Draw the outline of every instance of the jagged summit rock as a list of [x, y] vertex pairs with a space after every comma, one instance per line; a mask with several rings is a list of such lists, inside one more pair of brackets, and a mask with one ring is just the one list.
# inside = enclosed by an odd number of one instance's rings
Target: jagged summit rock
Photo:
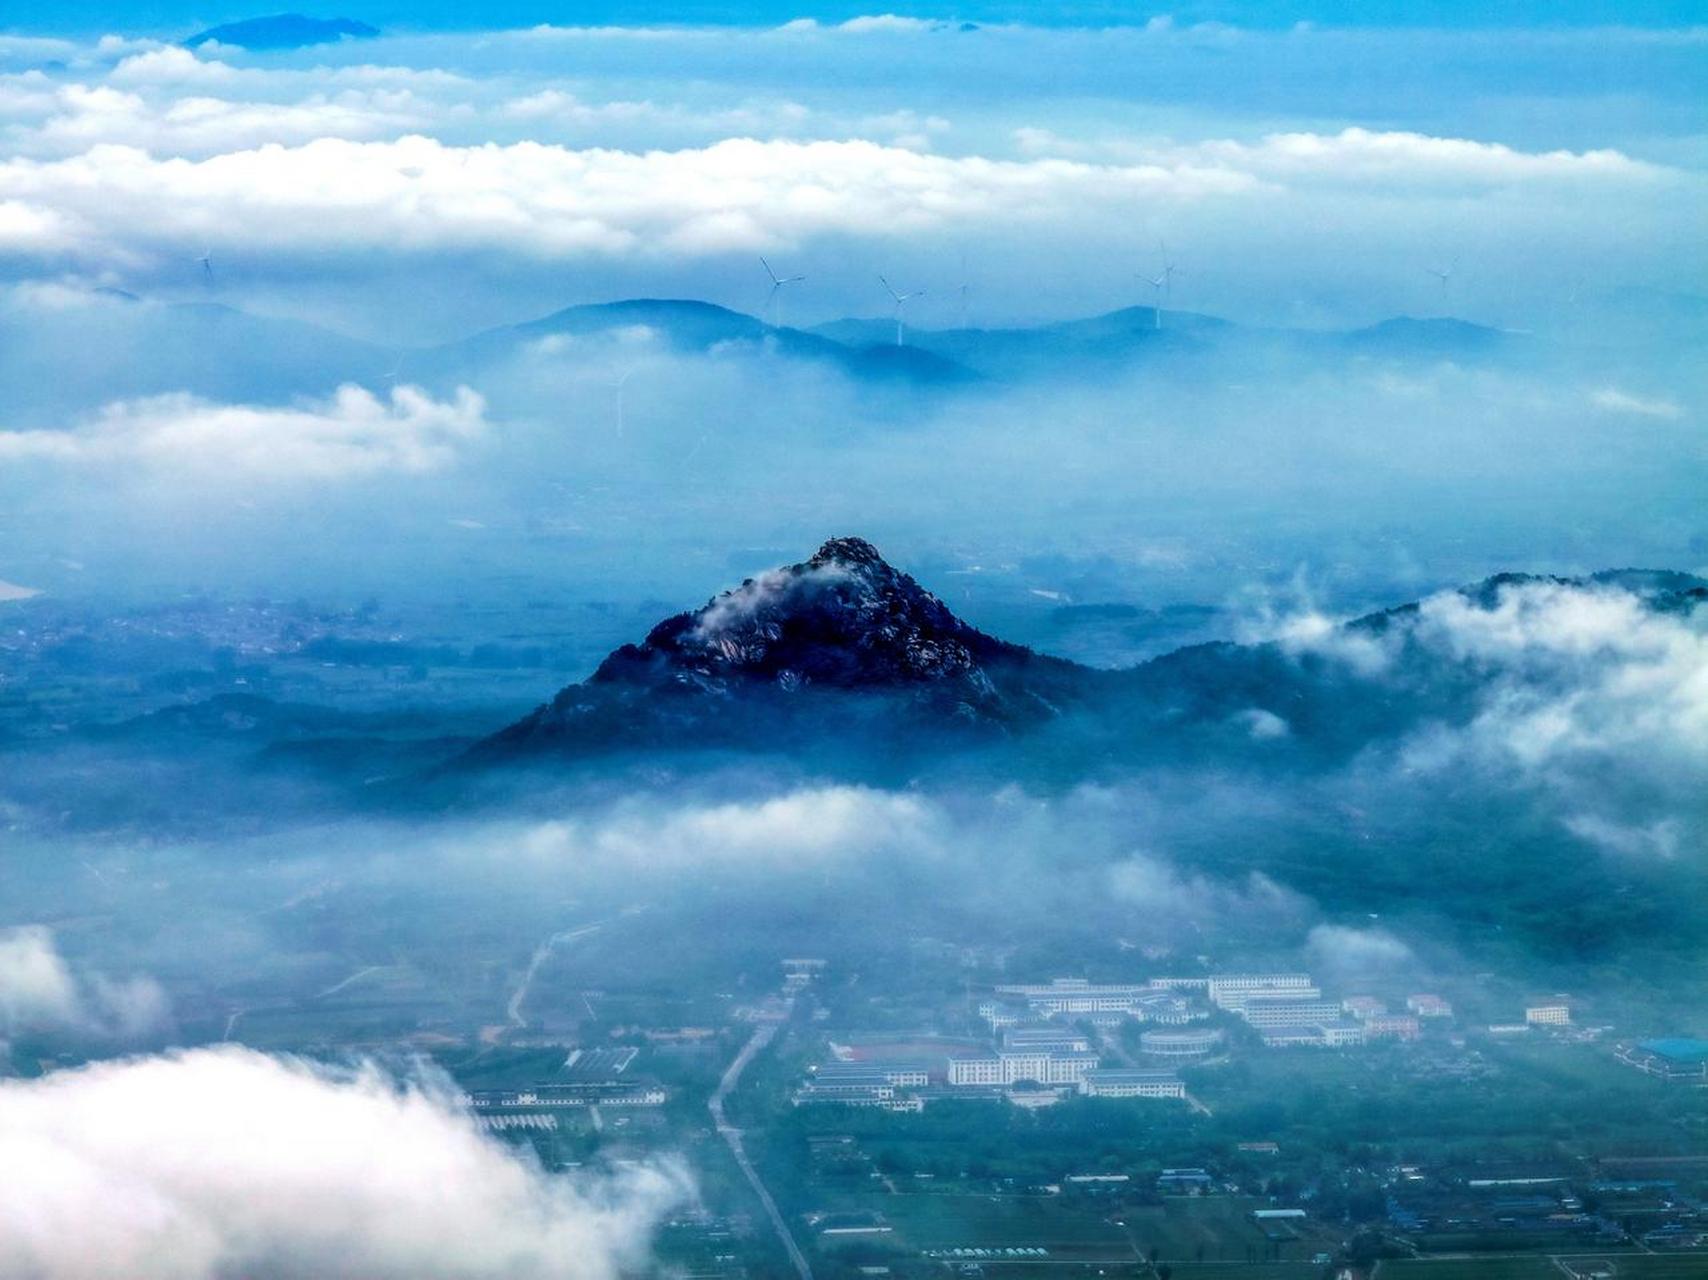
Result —
[[593, 677], [594, 682], [671, 680], [719, 689], [736, 680], [762, 680], [790, 687], [817, 685], [849, 689], [960, 679], [988, 693], [981, 663], [1030, 656], [1029, 652], [981, 633], [956, 617], [940, 599], [888, 564], [868, 541], [852, 537], [830, 539], [808, 561], [762, 574], [715, 598], [699, 611], [677, 615], [656, 626], [641, 645], [624, 646], [609, 657]]
[[[625, 645], [610, 654], [586, 682], [565, 688], [553, 701], [483, 744], [476, 755], [534, 749], [571, 748], [582, 741], [691, 742], [750, 740], [762, 732], [785, 732], [807, 703], [813, 715], [827, 714], [827, 701], [847, 694], [884, 708], [863, 707], [861, 723], [1000, 727], [1053, 716], [1062, 700], [1074, 700], [1076, 682], [1097, 673], [988, 636], [957, 617], [940, 599], [886, 561], [872, 544], [858, 537], [838, 537], [825, 542], [810, 559], [753, 577], [698, 609], [661, 621], [640, 644]], [[835, 714], [845, 714], [850, 700], [843, 698]]]

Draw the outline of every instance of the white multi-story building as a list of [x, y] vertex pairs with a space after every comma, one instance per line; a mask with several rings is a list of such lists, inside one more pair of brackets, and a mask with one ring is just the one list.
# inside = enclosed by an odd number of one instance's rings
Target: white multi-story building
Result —
[[1447, 1018], [1453, 1015], [1452, 1005], [1439, 995], [1430, 993], [1421, 993], [1409, 996], [1406, 1003], [1409, 1012], [1421, 1018]]
[[1265, 1030], [1260, 1034], [1264, 1047], [1273, 1048], [1300, 1046], [1321, 1046], [1323, 1042], [1320, 1027], [1312, 1026], [1298, 1026], [1276, 1028]]
[[1568, 1025], [1572, 1022], [1570, 1005], [1561, 1001], [1552, 1001], [1529, 1006], [1525, 1010], [1526, 1023], [1532, 1025]]
[[1004, 1050], [997, 1054], [1005, 1075], [1005, 1085], [1028, 1080], [1047, 1085], [1064, 1084], [1077, 1084], [1086, 1072], [1098, 1066], [1098, 1055], [1087, 1053], [1074, 1053], [1062, 1054], [1045, 1051], [1021, 1050], [1012, 1051]]
[[1252, 995], [1283, 993], [1315, 997], [1321, 994], [1308, 974], [1238, 974], [1213, 976], [1208, 981], [1208, 995], [1211, 1003], [1220, 1008], [1237, 1011]]
[[1305, 1026], [1336, 1022], [1343, 1016], [1339, 1002], [1289, 993], [1285, 995], [1273, 994], [1247, 996], [1239, 1010], [1240, 1015], [1251, 1025], [1260, 1029]]
[[1091, 1050], [1089, 1038], [1083, 1033], [1062, 1025], [1047, 1025], [1040, 1027], [1016, 1027], [1007, 1029], [1002, 1036], [1002, 1047], [1007, 1050], [1028, 1050], [1068, 1053], [1085, 1053]]
[[948, 1062], [947, 1081], [952, 1086], [999, 1086], [1012, 1082], [1005, 1078], [1004, 1067], [1002, 1060], [993, 1055], [986, 1057], [951, 1057]]
[[1262, 1040], [1266, 1047], [1316, 1046], [1321, 1047], [1345, 1047], [1364, 1043], [1366, 1037], [1363, 1025], [1349, 1022], [1328, 1022], [1319, 1024], [1281, 1026], [1262, 1030]]
[[1096, 1069], [1085, 1072], [1079, 1084], [1079, 1091], [1086, 1096], [1109, 1098], [1185, 1098], [1185, 1086], [1179, 1077], [1170, 1072], [1119, 1069]]
[[948, 1083], [957, 1086], [1003, 1086], [1026, 1082], [1048, 1085], [1077, 1085], [1086, 1072], [1097, 1067], [1099, 1059], [1094, 1053], [1060, 1053], [1043, 1050], [1022, 1049], [1012, 1050], [1005, 1049], [988, 1056], [950, 1058], [948, 1066]]
[[1084, 978], [1056, 978], [1045, 984], [1002, 984], [995, 988], [998, 993], [1017, 996], [1029, 1000], [1041, 998], [1071, 998], [1089, 995], [1124, 996], [1129, 998], [1152, 990], [1151, 984], [1094, 984]]
[[1173, 988], [1207, 980], [1166, 979], [1144, 984], [1123, 983], [1097, 984], [1081, 978], [1057, 978], [1046, 984], [1007, 984], [996, 987], [999, 998], [980, 1003], [979, 1014], [996, 1027], [1011, 1025], [1017, 1020], [1007, 1015], [1013, 1000], [1021, 1000], [1033, 1015], [1047, 1018], [1065, 1015], [1086, 1017], [1093, 1021], [1117, 1021], [1125, 1017], [1171, 1025], [1183, 1024], [1203, 1015]]
[[1419, 1038], [1421, 1031], [1420, 1020], [1415, 1016], [1405, 1015], [1383, 1015], [1365, 1019], [1363, 1024], [1369, 1038], [1389, 1037], [1407, 1041]]
[[1140, 1037], [1141, 1051], [1147, 1055], [1169, 1058], [1185, 1058], [1202, 1057], [1214, 1051], [1223, 1041], [1224, 1033], [1215, 1027], [1191, 1030], [1152, 1030], [1143, 1032]]
[[1007, 1001], [987, 1000], [978, 1005], [978, 1013], [994, 1030], [1017, 1025], [1027, 1017], [1028, 1009], [1023, 1005]]
[[1364, 1044], [1366, 1038], [1365, 1028], [1355, 1023], [1341, 1022], [1325, 1024], [1320, 1028], [1322, 1044], [1327, 1047], [1341, 1047]]
[[900, 1087], [925, 1087], [931, 1083], [931, 1067], [930, 1063], [881, 1059], [824, 1062], [811, 1070], [814, 1083], [828, 1084], [847, 1079], [866, 1080], [877, 1078], [889, 1085]]

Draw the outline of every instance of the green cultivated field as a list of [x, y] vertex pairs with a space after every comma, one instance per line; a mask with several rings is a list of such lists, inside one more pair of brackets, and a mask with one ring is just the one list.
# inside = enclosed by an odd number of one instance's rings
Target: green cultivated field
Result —
[[1320, 1280], [1324, 1273], [1324, 1267], [1307, 1262], [1256, 1263], [1206, 1263], [1202, 1264], [1176, 1262], [1171, 1264], [1176, 1280]]
[[1708, 1252], [1670, 1254], [1597, 1253], [1392, 1261], [1382, 1263], [1375, 1280], [1563, 1280], [1580, 1266], [1599, 1261], [1612, 1263], [1616, 1280], [1705, 1280], [1708, 1276]]
[[1560, 1261], [1569, 1267], [1586, 1262], [1601, 1260], [1611, 1262], [1616, 1269], [1614, 1273], [1618, 1280], [1704, 1280], [1708, 1277], [1708, 1252], [1696, 1251], [1667, 1254], [1622, 1254], [1605, 1258], [1600, 1255], [1560, 1255]]
[[1508, 1257], [1467, 1257], [1426, 1260], [1383, 1261], [1376, 1274], [1378, 1280], [1563, 1280], [1562, 1272], [1543, 1254]]
[[[1130, 1275], [1150, 1280], [1152, 1273], [1147, 1264], [1133, 1262], [1122, 1264], [1062, 1263], [998, 1263], [986, 1262], [981, 1265], [987, 1280], [1093, 1280], [1100, 1276], [1108, 1277]], [[1325, 1268], [1307, 1263], [1204, 1263], [1170, 1263], [1176, 1280], [1321, 1280]]]
[[902, 1241], [920, 1250], [962, 1247], [1003, 1247], [1029, 1245], [1048, 1249], [1053, 1260], [1084, 1259], [1133, 1260], [1136, 1256], [1131, 1242], [1121, 1230], [1094, 1214], [1074, 1211], [1056, 1198], [927, 1193], [869, 1197], [863, 1205], [882, 1213]]
[[1263, 1201], [1229, 1198], [1171, 1198], [1160, 1206], [1119, 1206], [1102, 1200], [1069, 1197], [920, 1192], [892, 1195], [873, 1192], [838, 1200], [838, 1210], [877, 1212], [894, 1229], [888, 1243], [916, 1250], [1034, 1246], [1049, 1250], [1048, 1258], [1021, 1263], [983, 1261], [992, 1274], [1066, 1263], [1133, 1263], [1153, 1249], [1181, 1275], [1211, 1280], [1238, 1274], [1253, 1279], [1291, 1280], [1319, 1272], [1307, 1262], [1316, 1251], [1332, 1252], [1337, 1242], [1333, 1232], [1301, 1223], [1301, 1238], [1286, 1243], [1282, 1262], [1247, 1264], [1247, 1257], [1263, 1259], [1266, 1241], [1247, 1215]]

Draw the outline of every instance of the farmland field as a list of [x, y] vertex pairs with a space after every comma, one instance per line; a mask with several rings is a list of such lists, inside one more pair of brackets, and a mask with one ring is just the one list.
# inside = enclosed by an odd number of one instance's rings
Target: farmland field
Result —
[[1376, 1275], [1378, 1280], [1557, 1280], [1590, 1262], [1610, 1262], [1615, 1280], [1703, 1280], [1708, 1277], [1708, 1253], [1640, 1254], [1615, 1252], [1607, 1254], [1596, 1253], [1426, 1259], [1383, 1262]]
[[[839, 1202], [838, 1210], [877, 1212], [893, 1230], [892, 1242], [922, 1251], [1030, 1246], [1047, 1249], [1049, 1263], [1134, 1261], [1155, 1250], [1157, 1257], [1202, 1280], [1214, 1280], [1234, 1272], [1251, 1277], [1270, 1276], [1283, 1280], [1310, 1270], [1307, 1258], [1319, 1251], [1332, 1251], [1337, 1241], [1314, 1224], [1298, 1224], [1299, 1236], [1282, 1244], [1282, 1257], [1262, 1264], [1268, 1243], [1248, 1214], [1263, 1201], [1225, 1198], [1173, 1198], [1158, 1206], [1120, 1206], [1110, 1202], [1059, 1197], [950, 1193], [913, 1193], [900, 1195], [864, 1194]], [[1045, 1259], [1022, 1264], [1035, 1267]]]
[[1474, 1256], [1382, 1262], [1376, 1273], [1377, 1280], [1561, 1280], [1562, 1274], [1548, 1257], [1539, 1254], [1516, 1256]]
[[1043, 1247], [1056, 1259], [1133, 1260], [1137, 1255], [1131, 1241], [1121, 1229], [1096, 1214], [1078, 1211], [1058, 1200], [1035, 1197], [950, 1194], [915, 1194], [872, 1198], [863, 1206], [879, 1211], [893, 1227], [897, 1237], [917, 1249]]

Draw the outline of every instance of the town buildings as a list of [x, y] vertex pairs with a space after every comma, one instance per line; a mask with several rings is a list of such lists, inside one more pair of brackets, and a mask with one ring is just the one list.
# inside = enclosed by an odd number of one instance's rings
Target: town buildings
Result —
[[1141, 1070], [1099, 1068], [1085, 1072], [1079, 1083], [1079, 1093], [1090, 1097], [1113, 1098], [1185, 1098], [1185, 1085], [1173, 1072]]

